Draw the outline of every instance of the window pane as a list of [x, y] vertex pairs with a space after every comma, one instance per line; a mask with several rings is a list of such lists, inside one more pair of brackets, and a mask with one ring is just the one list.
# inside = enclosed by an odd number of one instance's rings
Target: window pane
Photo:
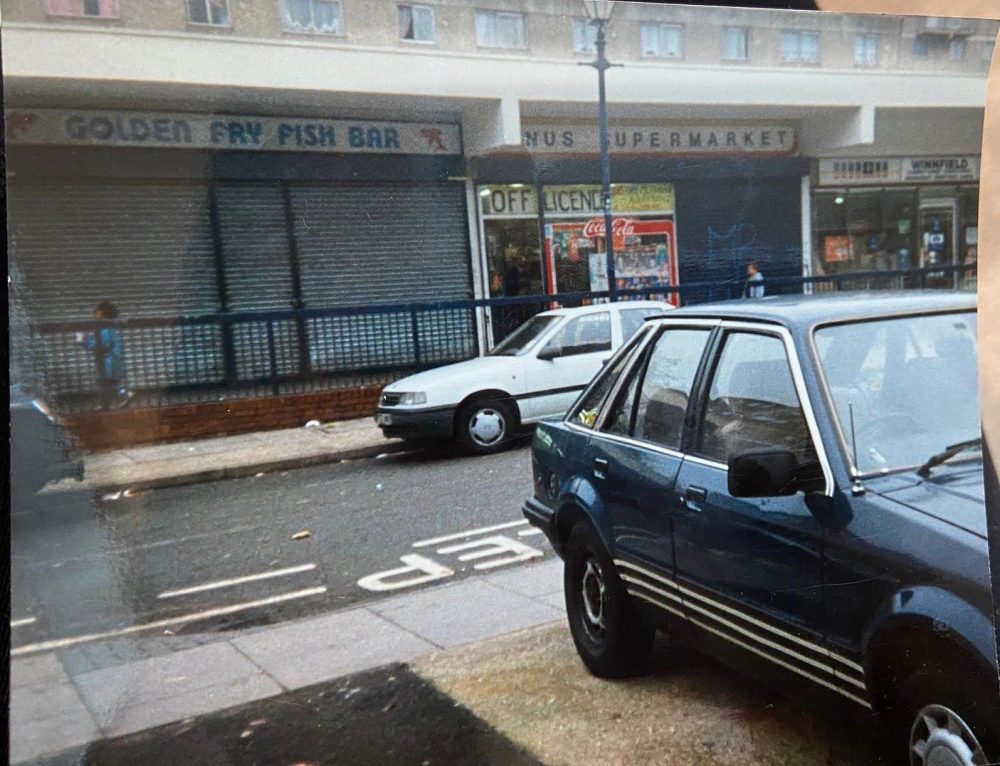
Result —
[[209, 23], [209, 19], [206, 4], [206, 0], [189, 0], [187, 2], [190, 21], [197, 23]]
[[800, 37], [800, 44], [801, 58], [803, 61], [814, 62], [818, 61], [819, 43], [818, 35], [814, 33], [803, 33]]
[[798, 33], [786, 31], [782, 33], [782, 59], [785, 61], [797, 61], [799, 57], [799, 44]]
[[421, 41], [434, 41], [434, 18], [432, 9], [424, 6], [417, 6], [413, 8], [415, 39]]
[[638, 364], [630, 373], [630, 377], [626, 384], [620, 391], [612, 409], [609, 413], [604, 429], [607, 433], [624, 436], [630, 435], [637, 387], [638, 383], [642, 376], [641, 364]]
[[613, 387], [624, 369], [634, 356], [638, 347], [642, 343], [641, 338], [637, 338], [631, 350], [623, 355], [617, 362], [600, 375], [593, 388], [589, 391], [571, 416], [570, 422], [588, 428], [593, 428], [603, 400]]
[[914, 39], [913, 50], [914, 55], [918, 57], [926, 57], [929, 53], [929, 47], [927, 42], [924, 38], [918, 37]]
[[211, 23], [217, 25], [228, 25], [229, 21], [227, 4], [226, 0], [208, 0], [209, 4]]
[[963, 39], [957, 39], [951, 41], [949, 48], [949, 55], [952, 60], [960, 60], [964, 59], [966, 50], [966, 41]]
[[398, 7], [399, 36], [402, 39], [410, 40], [414, 39], [413, 18], [412, 7], [403, 5]]
[[621, 311], [622, 330], [624, 339], [628, 340], [632, 335], [636, 333], [643, 324], [646, 317], [652, 316], [661, 312], [660, 310], [651, 308], [643, 309], [632, 309]]
[[557, 333], [546, 345], [546, 349], [551, 350], [559, 349], [563, 356], [611, 350], [611, 327], [610, 314], [606, 312], [582, 315], [571, 321]]
[[657, 37], [657, 28], [651, 25], [643, 25], [641, 28], [641, 42], [643, 55], [654, 56], [659, 54], [659, 49]]
[[724, 463], [735, 455], [768, 450], [789, 450], [801, 461], [815, 460], [815, 453], [791, 374], [783, 342], [776, 337], [744, 333], [732, 333], [727, 339], [712, 382], [705, 411], [699, 450], [701, 454]]
[[494, 14], [483, 12], [476, 12], [476, 29], [477, 41], [478, 45], [496, 47], [495, 18]]
[[340, 34], [341, 30], [340, 20], [341, 18], [341, 7], [339, 2], [329, 2], [326, 0], [313, 0], [312, 11], [313, 9], [313, 19], [317, 30], [336, 34]]
[[664, 27], [665, 39], [665, 52], [668, 57], [680, 57], [681, 53], [681, 29], [678, 27]]
[[724, 58], [732, 60], [745, 60], [748, 56], [748, 46], [747, 29], [731, 27], [725, 30]]
[[710, 333], [706, 330], [696, 329], [666, 330], [657, 340], [647, 365], [638, 402], [634, 432], [637, 438], [671, 448], [679, 448], [689, 398], [695, 375]]
[[995, 45], [995, 41], [989, 41], [984, 44], [983, 51], [983, 60], [989, 63], [992, 59], [994, 53]]
[[496, 24], [496, 31], [497, 45], [503, 47], [519, 47], [522, 45], [521, 36], [521, 16], [513, 14], [498, 14]]

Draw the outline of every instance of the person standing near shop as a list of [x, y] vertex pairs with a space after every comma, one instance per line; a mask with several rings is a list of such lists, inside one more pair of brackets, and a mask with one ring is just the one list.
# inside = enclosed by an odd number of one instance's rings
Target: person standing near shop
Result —
[[[120, 331], [114, 327], [101, 326], [93, 333], [76, 333], [76, 340], [88, 350], [94, 353], [98, 377], [99, 396], [102, 410], [126, 404], [134, 394], [126, 387], [123, 345]], [[93, 312], [93, 320], [100, 322], [115, 321], [119, 316], [117, 308], [110, 301], [101, 301]]]
[[765, 296], [764, 278], [760, 271], [756, 261], [749, 261], [746, 267], [747, 278], [743, 295], [744, 298], [761, 298]]

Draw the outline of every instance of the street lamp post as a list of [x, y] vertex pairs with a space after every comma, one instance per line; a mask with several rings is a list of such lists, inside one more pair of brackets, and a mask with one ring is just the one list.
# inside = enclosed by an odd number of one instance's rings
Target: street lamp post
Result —
[[612, 219], [611, 182], [608, 121], [605, 84], [605, 72], [614, 65], [606, 59], [606, 27], [614, 7], [614, 0], [583, 0], [589, 22], [596, 27], [595, 47], [596, 55], [595, 61], [584, 63], [598, 71], [599, 126], [600, 158], [601, 167], [602, 203], [605, 226], [605, 238], [606, 266], [610, 302], [616, 301], [617, 287], [615, 272]]

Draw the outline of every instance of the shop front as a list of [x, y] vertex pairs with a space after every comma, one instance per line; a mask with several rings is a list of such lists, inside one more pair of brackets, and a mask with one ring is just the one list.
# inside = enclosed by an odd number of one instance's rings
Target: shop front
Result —
[[[618, 289], [681, 287], [668, 298], [677, 305], [740, 295], [748, 261], [757, 260], [765, 276], [801, 276], [803, 269], [803, 196], [808, 194], [809, 161], [797, 156], [797, 133], [794, 124], [738, 124], [720, 125], [667, 124], [611, 127], [612, 196], [612, 243]], [[601, 201], [596, 129], [588, 125], [527, 125], [524, 130], [523, 153], [470, 158], [468, 165], [476, 183], [483, 269], [490, 297], [588, 292], [607, 290], [607, 238]]]
[[929, 284], [939, 286], [974, 287], [978, 242], [979, 156], [939, 156], [935, 157], [827, 158], [818, 160], [814, 174], [813, 274], [831, 274], [958, 265], [972, 266], [964, 275], [928, 273]]

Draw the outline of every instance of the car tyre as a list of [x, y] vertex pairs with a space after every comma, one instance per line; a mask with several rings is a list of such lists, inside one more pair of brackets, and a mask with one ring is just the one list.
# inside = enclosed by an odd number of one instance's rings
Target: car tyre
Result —
[[456, 418], [456, 438], [466, 452], [479, 455], [491, 454], [502, 450], [509, 442], [516, 427], [516, 419], [513, 409], [509, 403], [494, 398], [480, 398], [468, 402], [459, 409]]
[[572, 530], [564, 552], [564, 588], [567, 616], [573, 640], [579, 655], [590, 672], [601, 678], [621, 678], [635, 675], [643, 670], [653, 648], [656, 631], [654, 626], [635, 612], [611, 559], [597, 535], [589, 525], [579, 524]]
[[936, 763], [959, 764], [963, 766], [979, 766], [1000, 761], [1000, 704], [995, 687], [983, 681], [983, 676], [964, 667], [965, 663], [951, 663], [943, 669], [939, 667], [915, 671], [901, 686], [897, 733], [906, 738], [911, 766], [925, 766]]

